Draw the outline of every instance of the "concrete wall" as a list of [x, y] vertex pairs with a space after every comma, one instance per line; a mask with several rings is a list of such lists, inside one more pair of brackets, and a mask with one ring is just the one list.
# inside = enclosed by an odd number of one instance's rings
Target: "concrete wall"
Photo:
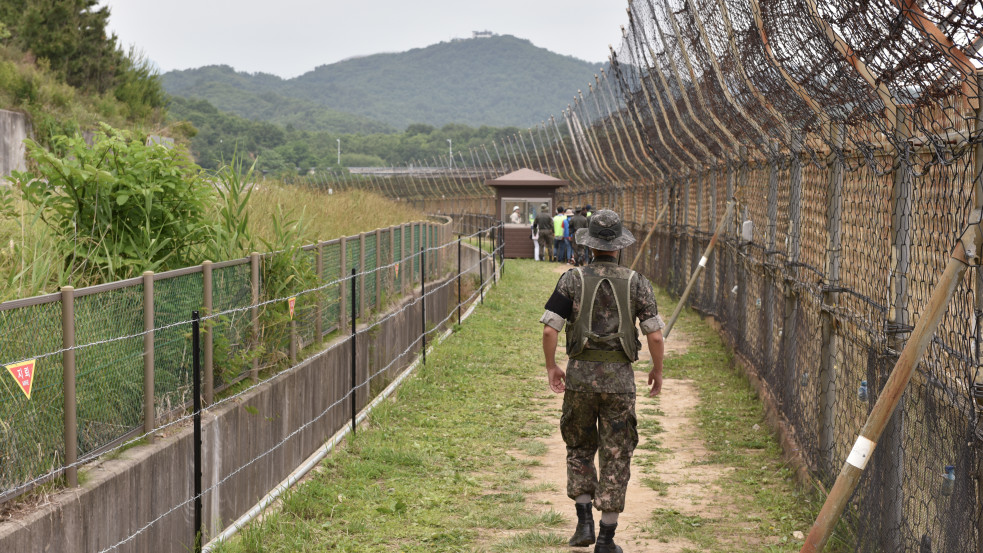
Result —
[[[350, 420], [350, 400], [339, 401], [350, 387], [350, 344], [347, 336], [337, 340], [321, 354], [232, 401], [208, 411], [203, 426], [203, 495], [205, 525], [209, 536], [215, 534], [245, 512]], [[97, 552], [127, 540], [112, 551], [182, 553], [190, 551], [193, 538], [192, 482], [193, 444], [191, 427], [186, 423], [151, 445], [126, 450], [120, 459], [106, 460], [85, 467], [82, 487], [57, 493], [45, 505], [0, 523], [0, 551], [52, 553]], [[356, 393], [356, 406], [359, 410], [406, 366], [419, 349], [418, 339], [422, 326], [420, 304], [409, 297], [390, 311], [396, 315], [358, 337], [357, 348], [357, 382], [363, 382], [395, 359], [392, 367], [376, 376]], [[454, 279], [430, 282], [426, 289], [435, 291], [426, 301], [428, 322], [439, 323], [456, 305]], [[462, 262], [466, 266], [477, 262], [477, 250], [466, 246]]]
[[23, 140], [31, 135], [31, 126], [27, 115], [22, 113], [4, 110], [0, 109], [0, 179], [9, 176], [13, 170], [24, 171], [26, 167]]

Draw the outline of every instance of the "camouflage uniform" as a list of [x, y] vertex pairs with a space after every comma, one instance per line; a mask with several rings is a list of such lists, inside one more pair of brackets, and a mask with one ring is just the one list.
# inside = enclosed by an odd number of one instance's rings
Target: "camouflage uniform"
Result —
[[[601, 362], [570, 359], [566, 369], [566, 387], [560, 424], [562, 437], [567, 446], [567, 494], [573, 499], [582, 494], [593, 496], [595, 508], [603, 512], [623, 512], [626, 489], [630, 474], [630, 463], [638, 438], [636, 427], [634, 374], [630, 362]], [[571, 269], [562, 275], [541, 321], [559, 331], [566, 321], [575, 321], [579, 315], [582, 281], [577, 269]], [[632, 320], [639, 320], [642, 332], [646, 334], [660, 330], [664, 325], [658, 311], [652, 288], [647, 279], [636, 273], [630, 279], [630, 291]], [[612, 287], [606, 280], [597, 292], [590, 329], [600, 335], [616, 333], [620, 324]], [[613, 276], [617, 264], [614, 256], [598, 256], [594, 263], [584, 269], [598, 276]], [[603, 350], [621, 350], [608, 344], [589, 341], [586, 349]], [[566, 299], [570, 313], [559, 313], [549, 308], [566, 311], [553, 300], [558, 297]], [[599, 451], [600, 481], [594, 465], [594, 456]]]
[[554, 237], [553, 220], [547, 213], [543, 212], [536, 217], [533, 224], [539, 229], [539, 234], [538, 241], [542, 259], [546, 261], [551, 261], [555, 258], [553, 249]]

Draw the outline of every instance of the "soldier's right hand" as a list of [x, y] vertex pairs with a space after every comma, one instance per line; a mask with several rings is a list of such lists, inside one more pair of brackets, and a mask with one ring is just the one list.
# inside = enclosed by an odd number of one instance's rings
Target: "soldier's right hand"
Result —
[[553, 367], [547, 367], [548, 382], [551, 390], [555, 393], [559, 394], [565, 392], [565, 372], [556, 365], [551, 366]]

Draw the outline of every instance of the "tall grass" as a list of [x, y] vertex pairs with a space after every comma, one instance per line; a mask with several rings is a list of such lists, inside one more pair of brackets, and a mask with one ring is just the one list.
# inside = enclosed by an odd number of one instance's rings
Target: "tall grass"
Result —
[[[283, 240], [277, 233], [276, 218], [285, 216], [296, 222], [296, 236], [302, 245], [359, 233], [426, 218], [424, 213], [405, 204], [393, 201], [369, 192], [355, 190], [332, 194], [308, 187], [289, 185], [267, 180], [255, 185], [246, 205], [251, 243], [237, 243], [238, 247], [216, 248], [231, 257], [247, 256], [250, 249], [264, 251], [264, 243], [276, 243]], [[16, 190], [11, 190], [8, 207], [0, 217], [0, 301], [54, 292], [60, 286], [70, 284], [77, 288], [99, 284], [99, 280], [89, 279], [68, 281], [64, 260], [58, 256], [54, 235]], [[222, 205], [215, 205], [210, 216], [214, 221], [220, 220]]]
[[266, 182], [255, 185], [249, 208], [249, 217], [254, 237], [271, 242], [276, 238], [274, 221], [279, 210], [289, 214], [295, 219], [301, 219], [303, 223], [299, 237], [307, 244], [355, 234], [402, 223], [425, 219], [424, 213], [401, 202], [396, 202], [370, 192], [355, 190], [331, 194], [308, 187]]

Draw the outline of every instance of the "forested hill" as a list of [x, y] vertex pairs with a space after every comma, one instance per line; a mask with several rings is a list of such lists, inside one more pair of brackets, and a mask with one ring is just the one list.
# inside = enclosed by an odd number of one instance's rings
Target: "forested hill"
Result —
[[274, 75], [240, 73], [226, 66], [212, 66], [163, 74], [164, 87], [171, 95], [206, 99], [218, 108], [252, 119], [316, 130], [347, 132], [377, 132], [386, 125], [401, 130], [413, 122], [440, 126], [451, 122], [473, 125], [529, 127], [566, 107], [578, 89], [584, 89], [602, 65], [554, 53], [535, 46], [528, 40], [504, 35], [451, 41], [400, 53], [371, 55], [322, 66], [293, 79], [282, 79]]

